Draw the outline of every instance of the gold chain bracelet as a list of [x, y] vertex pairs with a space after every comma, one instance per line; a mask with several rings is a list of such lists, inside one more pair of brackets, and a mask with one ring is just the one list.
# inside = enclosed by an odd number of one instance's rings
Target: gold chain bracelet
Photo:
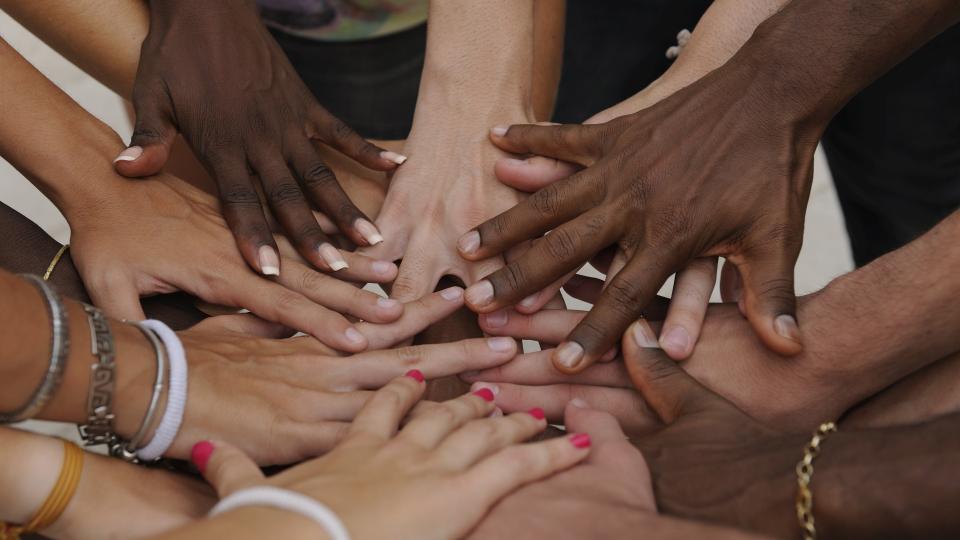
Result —
[[60, 248], [51, 261], [42, 277], [43, 281], [48, 281], [52, 274], [56, 266], [69, 248], [69, 244], [63, 244]]
[[802, 531], [804, 540], [816, 540], [816, 531], [813, 510], [813, 496], [810, 486], [814, 470], [813, 463], [821, 451], [820, 445], [828, 435], [837, 431], [837, 425], [833, 422], [826, 422], [821, 424], [804, 450], [802, 459], [796, 466], [798, 489], [796, 504], [797, 517]]

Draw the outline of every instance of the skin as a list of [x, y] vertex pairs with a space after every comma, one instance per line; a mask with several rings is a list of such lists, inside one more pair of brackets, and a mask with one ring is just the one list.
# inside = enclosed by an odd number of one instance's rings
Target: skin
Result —
[[[546, 422], [527, 413], [495, 418], [482, 418], [493, 412], [493, 403], [471, 394], [446, 402], [413, 419], [400, 430], [399, 423], [423, 395], [426, 384], [412, 376], [398, 378], [377, 392], [356, 418], [343, 442], [324, 457], [306, 462], [267, 479], [248, 457], [233, 447], [215, 441], [210, 456], [194, 460], [221, 497], [250, 486], [271, 485], [302, 493], [325, 504], [341, 519], [353, 539], [404, 538], [440, 539], [461, 537], [468, 532], [499, 499], [522, 486], [573, 466], [588, 456], [590, 447], [573, 445], [576, 435], [525, 445], [518, 444], [546, 428]], [[241, 533], [236, 525], [247, 522], [254, 507], [224, 514], [170, 534], [163, 538], [223, 537], [226, 530], [240, 532], [237, 538], [253, 538], [275, 519]], [[313, 523], [294, 520], [302, 526], [301, 532], [288, 537], [325, 537]], [[281, 512], [276, 520], [293, 518]]]
[[[817, 1], [790, 4], [764, 22], [736, 55], [720, 68], [646, 110], [596, 126], [501, 126], [491, 129], [491, 139], [499, 148], [514, 153], [543, 155], [584, 165], [586, 170], [541, 190], [518, 206], [482, 224], [461, 239], [461, 253], [469, 260], [483, 260], [540, 235], [526, 255], [467, 290], [470, 308], [486, 313], [512, 305], [569, 273], [612, 244], [619, 250], [623, 267], [610, 281], [593, 310], [557, 349], [553, 361], [567, 373], [579, 372], [607, 352], [630, 322], [645, 309], [667, 277], [699, 257], [723, 256], [736, 267], [742, 282], [745, 313], [764, 345], [781, 355], [797, 355], [803, 348], [793, 288], [793, 269], [799, 249], [816, 143], [830, 118], [852, 96], [916, 48], [960, 18], [960, 7], [944, 0], [930, 0], [911, 6], [880, 1], [865, 3]], [[827, 42], [835, 54], [817, 54]], [[867, 38], [883, 29], [885, 40]], [[676, 143], [690, 138], [699, 141], [695, 146]], [[803, 30], [818, 27], [816, 34]]]

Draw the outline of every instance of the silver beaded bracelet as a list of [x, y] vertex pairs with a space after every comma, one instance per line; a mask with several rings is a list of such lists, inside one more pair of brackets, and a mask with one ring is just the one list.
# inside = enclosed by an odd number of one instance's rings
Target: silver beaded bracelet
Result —
[[21, 276], [37, 288], [44, 298], [52, 330], [50, 359], [42, 382], [25, 404], [10, 412], [0, 412], [0, 423], [13, 423], [29, 419], [36, 415], [47, 403], [59, 387], [62, 379], [69, 353], [69, 330], [67, 313], [62, 301], [54, 288], [37, 276], [25, 274]]

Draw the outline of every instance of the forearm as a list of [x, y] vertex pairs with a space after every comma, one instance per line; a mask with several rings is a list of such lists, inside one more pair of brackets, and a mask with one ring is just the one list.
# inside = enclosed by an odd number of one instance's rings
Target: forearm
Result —
[[532, 90], [531, 101], [536, 121], [547, 121], [551, 119], [553, 112], [562, 69], [562, 65], [566, 11], [566, 0], [535, 0], [534, 5], [534, 40]]
[[272, 508], [251, 506], [228, 512], [210, 519], [199, 521], [155, 538], [155, 540], [180, 540], [210, 538], [230, 538], [243, 539], [282, 538], [290, 540], [324, 540], [329, 538], [317, 524], [298, 514]]

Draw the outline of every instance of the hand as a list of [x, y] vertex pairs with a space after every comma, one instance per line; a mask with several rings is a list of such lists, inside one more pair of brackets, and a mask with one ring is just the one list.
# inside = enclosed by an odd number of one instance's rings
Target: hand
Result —
[[587, 457], [590, 437], [580, 434], [527, 445], [518, 445], [546, 428], [546, 421], [530, 413], [483, 419], [494, 410], [493, 404], [481, 395], [471, 394], [447, 402], [411, 419], [402, 430], [397, 427], [426, 390], [420, 374], [414, 372], [393, 381], [374, 395], [353, 422], [344, 440], [326, 456], [302, 464], [267, 479], [252, 461], [232, 446], [215, 443], [201, 443], [193, 450], [194, 462], [222, 497], [246, 487], [264, 484], [282, 487], [308, 495], [328, 506], [342, 521], [353, 539], [403, 538], [440, 539], [463, 537], [498, 500], [524, 485], [568, 468]]
[[[163, 174], [149, 180], [111, 184], [110, 197], [102, 199], [96, 207], [75, 208], [68, 217], [72, 228], [71, 255], [93, 301], [112, 317], [140, 320], [144, 318], [139, 297], [179, 290], [187, 292], [209, 302], [248, 309], [261, 317], [312, 335], [338, 350], [357, 352], [368, 348], [369, 342], [342, 313], [376, 323], [389, 323], [397, 320], [403, 312], [403, 305], [312, 269], [290, 256], [271, 262], [279, 276], [272, 280], [257, 275], [249, 270], [230, 240], [230, 233], [213, 197], [176, 178]], [[371, 262], [359, 256], [352, 267], [337, 274], [362, 282], [386, 282], [396, 275], [396, 266], [386, 261]]]
[[370, 168], [383, 171], [393, 170], [403, 157], [370, 144], [317, 103], [259, 19], [253, 2], [175, 0], [151, 3], [150, 31], [143, 43], [133, 95], [136, 123], [130, 148], [121, 153], [114, 165], [125, 176], [156, 175], [166, 162], [179, 130], [217, 182], [224, 215], [244, 259], [254, 269], [266, 274], [278, 250], [262, 213], [260, 191], [265, 195], [270, 207], [302, 256], [319, 269], [338, 271], [347, 263], [320, 228], [310, 210], [313, 204], [329, 217], [357, 245], [372, 245], [382, 238], [365, 214], [358, 210], [338, 184], [336, 176], [316, 152], [312, 140], [321, 141]]
[[553, 231], [537, 242], [525, 256], [472, 288], [487, 291], [482, 302], [474, 302], [475, 291], [467, 291], [471, 308], [485, 313], [510, 305], [572, 271], [604, 248], [616, 244], [623, 252], [624, 268], [614, 276], [593, 310], [557, 350], [553, 360], [567, 373], [582, 370], [606, 352], [630, 323], [643, 311], [667, 277], [698, 257], [726, 256], [737, 268], [743, 283], [745, 310], [754, 329], [766, 345], [780, 354], [798, 354], [802, 348], [795, 312], [792, 270], [800, 247], [803, 216], [812, 173], [812, 158], [818, 136], [817, 126], [780, 126], [788, 120], [769, 112], [772, 102], [765, 89], [748, 87], [753, 67], [744, 63], [728, 65], [648, 109], [595, 126], [516, 126], [491, 130], [491, 139], [503, 150], [544, 155], [589, 166], [585, 171], [545, 188], [514, 209], [486, 222], [463, 237], [461, 254], [472, 261], [492, 256], [522, 241]]

